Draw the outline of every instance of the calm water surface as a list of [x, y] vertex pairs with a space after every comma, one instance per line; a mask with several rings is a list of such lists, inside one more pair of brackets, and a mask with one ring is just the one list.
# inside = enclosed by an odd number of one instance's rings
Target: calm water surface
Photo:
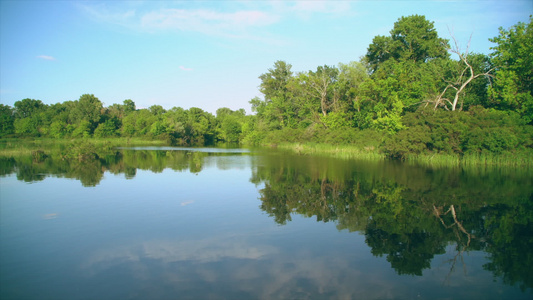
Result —
[[29, 158], [0, 158], [0, 299], [531, 299], [533, 295], [533, 178], [528, 170], [435, 169], [391, 163], [372, 163], [239, 149], [136, 148], [119, 150], [90, 161], [70, 161], [52, 156], [36, 161]]

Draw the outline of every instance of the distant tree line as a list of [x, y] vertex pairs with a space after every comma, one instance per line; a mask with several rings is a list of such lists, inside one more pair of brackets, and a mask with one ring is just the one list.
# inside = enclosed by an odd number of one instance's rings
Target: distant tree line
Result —
[[93, 94], [82, 95], [79, 100], [47, 105], [40, 100], [26, 99], [15, 102], [14, 107], [0, 105], [0, 136], [69, 138], [86, 137], [144, 137], [168, 140], [171, 144], [186, 145], [211, 143], [219, 141], [258, 144], [296, 141], [300, 142], [359, 143], [363, 140], [378, 141], [378, 148], [392, 157], [402, 157], [406, 153], [439, 152], [462, 154], [468, 152], [504, 152], [533, 148], [533, 17], [526, 23], [520, 22], [508, 29], [500, 28], [500, 35], [489, 40], [495, 44], [490, 55], [469, 52], [468, 46], [463, 49], [453, 36], [453, 43], [439, 36], [432, 22], [419, 14], [400, 18], [387, 36], [375, 36], [361, 60], [335, 66], [318, 66], [314, 71], [294, 72], [291, 65], [284, 61], [276, 61], [273, 67], [260, 76], [263, 98], [256, 97], [250, 101], [253, 115], [246, 115], [244, 110], [218, 109], [215, 116], [199, 108], [185, 109], [178, 107], [167, 110], [157, 104], [145, 109], [137, 109], [132, 99], [106, 107]]

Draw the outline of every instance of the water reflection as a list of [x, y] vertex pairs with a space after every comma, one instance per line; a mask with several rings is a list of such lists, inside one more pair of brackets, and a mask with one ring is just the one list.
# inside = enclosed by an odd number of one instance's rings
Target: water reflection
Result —
[[[158, 174], [167, 169], [178, 171], [187, 171], [193, 173], [200, 173], [204, 167], [216, 166], [221, 169], [235, 168], [234, 161], [230, 160], [232, 156], [250, 155], [250, 151], [239, 149], [219, 149], [213, 152], [212, 148], [196, 148], [156, 147], [142, 147], [117, 150], [91, 159], [67, 159], [59, 153], [52, 152], [45, 158], [36, 162], [31, 156], [7, 157], [0, 157], [0, 177], [15, 173], [18, 179], [29, 183], [44, 180], [47, 176], [75, 179], [80, 181], [84, 187], [93, 187], [99, 184], [103, 178], [105, 171], [114, 174], [124, 174], [126, 179], [134, 179], [138, 170], [148, 170]], [[218, 158], [212, 161], [213, 156]]]
[[[274, 153], [257, 155], [244, 151], [198, 151], [170, 149], [121, 149], [89, 160], [65, 159], [52, 153], [37, 162], [32, 157], [0, 158], [0, 176], [14, 174], [19, 181], [36, 182], [50, 177], [77, 179], [85, 188], [101, 185], [107, 172], [123, 179], [121, 185], [147, 173], [187, 173], [189, 179], [173, 178], [159, 184], [163, 175], [148, 184], [153, 191], [132, 190], [124, 200], [124, 204], [107, 212], [100, 207], [76, 207], [77, 217], [55, 209], [37, 214], [39, 220], [46, 220], [48, 227], [69, 228], [68, 218], [86, 221], [77, 225], [79, 231], [64, 236], [92, 236], [96, 241], [86, 245], [76, 240], [87, 249], [80, 266], [86, 276], [95, 280], [122, 276], [140, 288], [134, 298], [159, 298], [178, 293], [184, 298], [314, 298], [398, 298], [415, 298], [425, 289], [438, 289], [442, 298], [455, 296], [441, 285], [466, 278], [457, 274], [477, 268], [488, 272], [471, 276], [461, 287], [486, 284], [485, 273], [502, 279], [504, 283], [530, 293], [532, 288], [533, 248], [533, 178], [530, 170], [484, 169], [433, 169], [393, 163], [370, 163]], [[246, 171], [247, 179], [259, 189], [259, 209], [252, 207], [254, 211], [241, 212], [243, 202], [219, 202], [219, 197], [238, 198], [245, 185], [233, 181], [231, 170]], [[317, 220], [312, 224], [334, 223], [332, 227], [315, 227], [307, 222], [305, 229], [288, 234], [277, 234], [277, 230], [287, 230], [302, 217]], [[268, 224], [275, 224], [274, 229], [260, 230], [252, 226], [258, 217], [257, 210], [269, 216]], [[53, 254], [56, 246], [46, 241], [26, 248]], [[405, 290], [403, 278], [416, 278], [424, 285], [418, 290]], [[212, 175], [218, 186], [202, 179], [195, 186], [175, 187], [180, 181], [184, 186], [201, 176]], [[480, 297], [478, 288], [463, 296]], [[150, 199], [149, 207], [144, 201], [134, 208], [137, 199]], [[196, 194], [206, 193], [208, 204]], [[430, 280], [430, 269], [439, 280]], [[101, 294], [87, 294], [87, 297], [101, 298]], [[66, 237], [62, 244], [75, 245]], [[336, 235], [324, 228], [332, 228]], [[125, 187], [118, 192], [127, 193]], [[371, 260], [372, 256], [384, 259]]]
[[449, 261], [450, 269], [454, 270], [464, 254], [473, 251], [485, 251], [489, 256], [489, 262], [482, 267], [502, 277], [505, 283], [519, 286], [523, 290], [533, 287], [533, 279], [530, 271], [533, 266], [533, 205], [533, 182], [528, 169], [522, 173], [518, 170], [461, 170], [447, 169], [435, 170], [391, 163], [371, 164], [305, 157], [264, 156], [253, 174], [253, 182], [263, 182], [266, 186], [260, 191], [262, 203], [261, 209], [268, 213], [278, 224], [286, 224], [294, 214], [312, 217], [321, 222], [336, 221], [338, 230], [344, 230], [364, 232], [366, 242], [375, 256], [384, 256], [397, 273], [421, 276], [424, 270], [430, 268], [434, 257], [445, 253], [447, 245], [454, 244], [456, 255]]

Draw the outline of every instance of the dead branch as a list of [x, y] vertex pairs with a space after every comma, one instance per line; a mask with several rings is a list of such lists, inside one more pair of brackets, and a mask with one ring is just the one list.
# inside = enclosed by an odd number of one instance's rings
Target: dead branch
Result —
[[[491, 77], [491, 73], [493, 69], [483, 73], [475, 74], [473, 67], [468, 61], [469, 55], [469, 51], [472, 35], [470, 36], [466, 49], [464, 53], [461, 52], [460, 47], [453, 33], [449, 30], [454, 43], [454, 48], [449, 49], [449, 51], [458, 55], [459, 59], [465, 66], [455, 81], [451, 81], [443, 80], [448, 83], [448, 84], [441, 94], [435, 99], [435, 104], [434, 109], [437, 109], [438, 106], [442, 106], [448, 109], [446, 103], [449, 105], [451, 110], [455, 111], [460, 98], [468, 84], [478, 77], [483, 76]], [[453, 101], [443, 97], [451, 87], [455, 90]], [[463, 101], [460, 102], [460, 110], [462, 110], [463, 105]]]

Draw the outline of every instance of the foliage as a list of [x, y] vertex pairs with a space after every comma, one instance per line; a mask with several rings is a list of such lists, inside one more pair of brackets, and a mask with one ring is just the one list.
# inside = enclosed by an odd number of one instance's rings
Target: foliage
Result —
[[523, 119], [528, 123], [533, 124], [533, 17], [531, 16], [528, 24], [520, 22], [509, 29], [500, 28], [500, 35], [489, 40], [497, 44], [492, 48], [491, 59], [496, 68], [496, 73], [493, 86], [489, 88], [489, 93], [493, 101], [493, 106], [503, 110], [511, 110], [519, 112]]
[[390, 36], [376, 36], [368, 49], [366, 57], [371, 72], [375, 72], [382, 64], [390, 59], [401, 61], [426, 62], [432, 59], [439, 58], [447, 58], [448, 41], [438, 37], [438, 34], [433, 25], [433, 22], [428, 21], [424, 16], [416, 15], [406, 17], [402, 17], [394, 24], [394, 28], [390, 32]]
[[8, 136], [14, 133], [15, 132], [14, 121], [15, 119], [14, 114], [14, 110], [10, 107], [6, 105], [2, 104], [0, 104], [0, 137]]
[[[4, 105], [0, 106], [0, 138], [10, 137], [67, 139], [72, 138], [113, 138], [117, 137], [153, 139], [175, 145], [202, 145], [223, 142], [257, 145], [280, 145], [284, 143], [306, 143], [370, 147], [379, 155], [397, 159], [409, 160], [440, 155], [453, 161], [475, 161], [477, 157], [484, 161], [499, 161], [495, 156], [516, 156], [521, 163], [532, 160], [527, 158], [533, 150], [533, 103], [531, 73], [533, 69], [532, 20], [527, 24], [519, 23], [508, 30], [500, 29], [500, 35], [490, 40], [496, 44], [490, 55], [461, 52], [454, 38], [456, 48], [450, 49], [447, 39], [440, 38], [432, 23], [423, 16], [414, 15], [398, 18], [388, 36], [376, 36], [362, 59], [345, 64], [319, 66], [314, 70], [294, 72], [290, 63], [279, 60], [260, 77], [259, 91], [264, 95], [250, 100], [252, 115], [246, 115], [244, 109], [233, 110], [226, 107], [219, 108], [215, 115], [195, 107], [185, 109], [178, 107], [167, 109], [159, 105], [138, 109], [131, 99], [105, 107], [99, 99], [91, 94], [84, 94], [78, 100], [48, 105], [39, 100], [25, 99], [15, 102], [14, 108]], [[454, 60], [447, 51], [454, 53], [460, 60]]]

